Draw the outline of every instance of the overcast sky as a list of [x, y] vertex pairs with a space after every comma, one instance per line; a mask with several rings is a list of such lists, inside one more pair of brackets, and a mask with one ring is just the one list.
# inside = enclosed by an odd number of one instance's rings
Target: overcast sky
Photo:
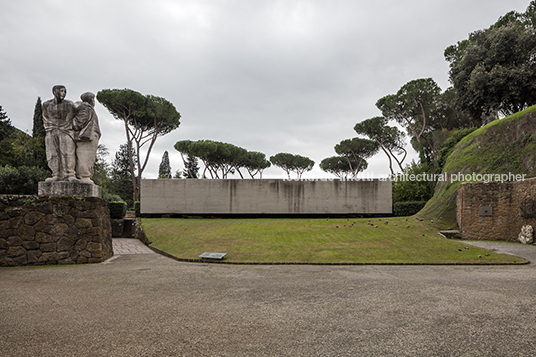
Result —
[[[31, 133], [34, 107], [38, 96], [44, 101], [53, 97], [51, 91], [52, 85], [61, 84], [67, 86], [67, 98], [76, 102], [84, 91], [95, 92], [107, 88], [128, 88], [142, 93], [163, 97], [173, 103], [182, 116], [179, 129], [159, 138], [152, 152], [144, 178], [156, 178], [163, 151], [168, 150], [173, 171], [183, 168], [182, 159], [172, 146], [178, 141], [207, 139], [231, 143], [249, 150], [263, 152], [269, 157], [282, 151], [306, 156], [315, 161], [315, 168], [303, 178], [320, 178], [333, 177], [319, 170], [318, 163], [324, 158], [335, 155], [333, 147], [342, 140], [357, 136], [352, 127], [358, 122], [381, 114], [374, 105], [379, 98], [394, 93], [404, 84], [414, 79], [432, 77], [444, 91], [448, 86], [448, 65], [443, 56], [445, 48], [467, 37], [470, 32], [488, 27], [512, 9], [523, 13], [531, 0], [277, 0], [85, 0], [1, 0], [0, 52], [0, 104], [16, 127]], [[100, 103], [96, 107], [103, 135], [101, 141], [110, 151], [110, 162], [121, 144], [126, 142], [123, 124], [113, 118]], [[370, 160], [366, 174], [377, 177], [389, 173], [386, 155], [380, 152]], [[270, 168], [264, 172], [263, 178], [285, 178], [284, 172], [278, 168]]]

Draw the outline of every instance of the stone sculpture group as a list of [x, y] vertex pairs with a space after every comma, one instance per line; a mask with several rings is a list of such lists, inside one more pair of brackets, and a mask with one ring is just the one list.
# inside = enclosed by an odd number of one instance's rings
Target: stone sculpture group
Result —
[[99, 140], [101, 135], [97, 115], [94, 109], [95, 103], [95, 95], [90, 92], [83, 93], [80, 97], [82, 101], [74, 103], [66, 98], [66, 87], [62, 85], [55, 85], [52, 90], [54, 98], [44, 102], [42, 107], [44, 128], [46, 133], [45, 138], [46, 155], [49, 167], [52, 172], [52, 177], [46, 179], [45, 182], [66, 181], [93, 184], [92, 180], [94, 164]]
[[534, 242], [533, 235], [533, 227], [530, 225], [525, 225], [521, 228], [521, 232], [518, 236], [518, 241], [523, 244], [531, 244]]

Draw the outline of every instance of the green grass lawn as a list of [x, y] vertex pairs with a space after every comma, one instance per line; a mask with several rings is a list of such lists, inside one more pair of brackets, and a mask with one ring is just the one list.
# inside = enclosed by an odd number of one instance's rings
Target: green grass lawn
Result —
[[524, 259], [479, 248], [444, 238], [438, 234], [439, 229], [437, 225], [428, 221], [418, 221], [412, 217], [394, 217], [392, 218], [326, 219], [208, 219], [142, 218], [142, 226], [153, 246], [179, 258], [201, 260], [198, 256], [204, 252], [223, 252], [228, 253], [224, 260], [232, 262], [291, 263], [419, 263], [426, 264], [449, 263], [496, 263], [526, 263]]

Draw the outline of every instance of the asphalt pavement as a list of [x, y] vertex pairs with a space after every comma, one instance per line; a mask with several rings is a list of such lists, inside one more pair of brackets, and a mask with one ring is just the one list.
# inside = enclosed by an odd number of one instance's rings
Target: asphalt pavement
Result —
[[[179, 262], [148, 251], [140, 252], [131, 247], [103, 263], [82, 265], [12, 268], [0, 268], [0, 355], [5, 356], [536, 356], [536, 265], [502, 266], [325, 266], [303, 265], [228, 265]], [[520, 256], [536, 263], [536, 246], [488, 242], [470, 242]]]

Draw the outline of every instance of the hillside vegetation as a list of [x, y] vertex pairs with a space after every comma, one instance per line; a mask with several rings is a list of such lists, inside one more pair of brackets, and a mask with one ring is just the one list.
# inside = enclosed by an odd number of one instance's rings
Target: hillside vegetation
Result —
[[455, 211], [456, 207], [456, 193], [460, 183], [474, 180], [451, 180], [460, 174], [467, 175], [490, 175], [505, 174], [520, 175], [524, 174], [526, 178], [536, 176], [536, 106], [532, 106], [523, 111], [517, 113], [500, 120], [494, 121], [468, 135], [459, 142], [447, 159], [442, 174], [446, 181], [439, 181], [433, 197], [418, 215], [430, 219], [436, 219], [442, 222], [447, 229], [456, 227]]

